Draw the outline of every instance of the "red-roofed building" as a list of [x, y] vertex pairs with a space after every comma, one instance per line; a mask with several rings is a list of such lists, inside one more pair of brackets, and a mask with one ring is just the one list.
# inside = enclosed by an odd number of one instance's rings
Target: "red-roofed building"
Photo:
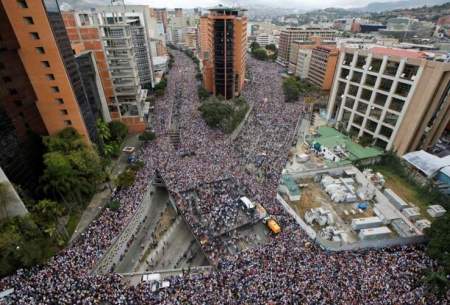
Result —
[[396, 48], [376, 47], [374, 47], [370, 49], [371, 53], [382, 55], [399, 57], [400, 58], [416, 58], [420, 59], [423, 58], [427, 58], [426, 53], [420, 51], [408, 50]]

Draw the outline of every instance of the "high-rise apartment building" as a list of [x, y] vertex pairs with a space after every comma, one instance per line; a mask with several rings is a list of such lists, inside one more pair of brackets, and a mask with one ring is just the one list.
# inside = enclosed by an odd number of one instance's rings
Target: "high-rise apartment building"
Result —
[[279, 45], [277, 62], [282, 65], [287, 66], [289, 61], [292, 43], [297, 40], [306, 41], [310, 40], [310, 37], [315, 36], [319, 37], [324, 40], [334, 40], [336, 34], [334, 30], [327, 29], [309, 28], [306, 29], [294, 27], [290, 27], [281, 31], [279, 41]]
[[[90, 93], [100, 96], [102, 104], [100, 108], [109, 107], [109, 111], [102, 111], [102, 116], [104, 120], [108, 122], [113, 118], [118, 119], [120, 116], [115, 98], [111, 76], [106, 56], [103, 47], [103, 43], [98, 26], [98, 20], [96, 15], [89, 12], [64, 11], [62, 14], [66, 30], [73, 50], [76, 55], [83, 54], [87, 52], [93, 55], [95, 59], [93, 63], [96, 67], [88, 68], [91, 72], [87, 73], [91, 78], [93, 69], [97, 70], [101, 84], [97, 84], [97, 88], [102, 89], [103, 93]], [[89, 60], [86, 55], [79, 57], [78, 62], [84, 67]], [[84, 68], [81, 72], [83, 78], [87, 68]]]
[[49, 134], [53, 134], [68, 126], [74, 127], [89, 142], [89, 135], [94, 140], [96, 136], [95, 121], [86, 98], [75, 60], [56, 0], [24, 1], [12, 1], [2, 0], [2, 4], [12, 28], [18, 45], [17, 50], [26, 73], [36, 96], [36, 105], [40, 113], [46, 129]]
[[312, 49], [307, 78], [309, 82], [315, 85], [323, 90], [330, 90], [332, 85], [334, 75], [337, 63], [339, 51], [336, 47], [324, 46], [317, 46]]
[[[303, 79], [307, 77], [305, 70], [309, 69], [309, 63], [312, 52], [312, 49], [316, 47], [321, 45], [328, 46], [334, 46], [337, 44], [332, 40], [324, 40], [317, 36], [312, 36], [307, 40], [298, 40], [291, 43], [288, 65], [288, 72], [297, 75], [301, 70], [304, 75]], [[308, 62], [308, 66], [306, 66], [306, 69], [298, 69], [297, 65], [299, 60], [299, 56], [302, 57], [300, 60], [304, 59], [303, 62]], [[304, 55], [308, 55], [308, 58], [303, 58]]]
[[144, 130], [147, 124], [144, 119], [144, 104], [147, 94], [147, 90], [142, 89], [140, 76], [138, 69], [137, 58], [134, 49], [132, 34], [132, 29], [123, 12], [113, 12], [115, 13], [102, 14], [100, 23], [103, 41], [112, 79], [114, 91], [116, 97], [121, 119], [128, 125], [132, 132], [138, 132]]
[[[133, 56], [137, 67], [141, 87], [144, 89], [150, 89], [155, 85], [152, 65], [151, 38], [155, 36], [154, 32], [156, 27], [156, 19], [151, 17], [152, 12], [148, 6], [140, 5], [126, 5], [120, 4], [96, 8], [96, 12], [98, 13], [100, 22], [102, 28], [109, 27], [107, 28], [125, 26], [130, 35], [131, 41], [129, 45], [132, 47]], [[109, 35], [108, 41], [110, 41], [111, 35]]]
[[328, 120], [334, 123], [340, 128], [360, 137], [367, 137], [373, 140], [373, 144], [387, 150], [394, 150], [399, 156], [411, 151], [430, 148], [436, 143], [450, 121], [450, 63], [446, 63], [428, 60], [425, 53], [421, 52], [380, 47], [374, 47], [370, 49], [356, 49], [344, 48], [339, 56], [338, 65], [328, 107]]
[[39, 136], [56, 133], [66, 127], [74, 127], [88, 143], [97, 139], [95, 117], [86, 96], [85, 92], [63, 23], [57, 2], [53, 0], [2, 0], [0, 7], [0, 98], [1, 126], [0, 164], [10, 179], [15, 183], [31, 187], [37, 183], [39, 157]]
[[247, 37], [247, 18], [242, 9], [219, 6], [210, 10], [208, 15], [201, 17], [199, 26], [200, 34], [200, 41], [201, 53], [200, 57], [203, 61], [203, 79], [205, 88], [215, 95], [220, 95], [228, 99], [233, 97], [239, 94], [243, 87], [245, 79], [246, 59]]

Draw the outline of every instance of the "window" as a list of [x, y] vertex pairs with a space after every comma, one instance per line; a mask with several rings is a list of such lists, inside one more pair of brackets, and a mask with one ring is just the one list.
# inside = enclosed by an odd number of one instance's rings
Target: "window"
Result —
[[17, 3], [19, 7], [24, 8], [28, 8], [28, 6], [26, 0], [17, 0]]
[[370, 101], [371, 95], [372, 95], [372, 91], [367, 89], [363, 89], [361, 95], [361, 99], [368, 101]]
[[397, 72], [399, 65], [399, 63], [398, 62], [388, 61], [385, 69], [384, 74], [392, 76], [395, 76]]
[[366, 63], [366, 56], [360, 55], [358, 55], [357, 61], [355, 66], [358, 68], [362, 69], [363, 67]]
[[25, 24], [29, 24], [30, 25], [34, 24], [34, 22], [33, 18], [29, 16], [25, 16], [24, 18], [23, 16], [23, 19], [25, 23]]
[[56, 98], [55, 100], [57, 104], [61, 105], [64, 104], [64, 100], [61, 98]]
[[16, 107], [21, 107], [23, 104], [21, 100], [15, 100], [14, 103]]
[[19, 92], [15, 89], [7, 89], [9, 90], [9, 94], [12, 95], [17, 95], [18, 93]]
[[35, 48], [38, 54], [45, 54], [45, 51], [43, 47], [37, 47]]
[[402, 79], [413, 80], [414, 80], [418, 70], [418, 66], [415, 65], [405, 64], [404, 68], [400, 76]]
[[354, 109], [353, 108], [355, 101], [353, 98], [347, 97], [345, 102], [345, 106], [350, 109]]
[[342, 70], [341, 68], [341, 73], [340, 77], [343, 79], [347, 79], [347, 77], [349, 74], [349, 70], [344, 68]]
[[19, 112], [18, 116], [19, 115], [22, 119], [23, 118], [25, 117], [23, 112]]
[[382, 107], [386, 104], [387, 96], [383, 94], [379, 93], [377, 93], [375, 97], [374, 103]]
[[348, 93], [349, 95], [356, 96], [358, 91], [358, 87], [354, 85], [350, 85]]
[[62, 115], [68, 115], [68, 111], [65, 109], [61, 109], [60, 111]]
[[382, 61], [381, 59], [376, 58], [372, 58], [370, 66], [368, 68], [369, 71], [377, 73], [379, 72], [381, 67]]
[[50, 80], [55, 80], [54, 74], [46, 74], [47, 79]]
[[30, 35], [33, 40], [39, 40], [40, 38], [39, 34], [36, 32], [30, 32]]
[[398, 82], [397, 87], [394, 93], [404, 97], [407, 97], [411, 88], [411, 85], [404, 83]]
[[60, 92], [59, 87], [55, 86], [52, 86], [51, 89], [53, 93], [55, 93]]
[[384, 136], [389, 139], [391, 136], [393, 132], [393, 130], [392, 129], [385, 126], [382, 126], [380, 130], [380, 134]]
[[375, 146], [380, 148], [384, 150], [385, 150], [388, 144], [386, 141], [380, 139], [376, 139], [374, 146], [375, 144]]
[[398, 120], [399, 116], [395, 114], [390, 112], [386, 112], [384, 120], [384, 122], [395, 127]]
[[366, 86], [374, 87], [377, 79], [377, 77], [372, 75], [367, 74], [366, 76], [365, 83]]
[[5, 65], [4, 64], [0, 62], [0, 70], [4, 70], [5, 69]]
[[373, 132], [375, 132], [376, 129], [378, 124], [376, 124], [378, 123], [371, 120], [367, 120], [366, 123], [366, 124], [365, 128], [370, 131]]
[[381, 117], [382, 110], [376, 107], [371, 107], [371, 109], [369, 113], [369, 116], [374, 119], [379, 120]]
[[9, 76], [5, 76], [2, 78], [5, 83], [8, 83], [12, 81], [12, 80]]
[[351, 53], [346, 53], [344, 59], [343, 64], [346, 65], [351, 65], [351, 64], [353, 60], [353, 54]]
[[392, 98], [389, 107], [389, 109], [399, 112], [401, 112], [403, 108], [405, 102], [403, 100], [396, 98]]
[[71, 126], [72, 124], [71, 120], [64, 120], [65, 127], [66, 126]]
[[379, 89], [388, 92], [390, 92], [393, 82], [392, 80], [384, 78], [383, 77], [380, 83], [379, 88]]
[[363, 116], [361, 116], [357, 114], [355, 114], [353, 119], [353, 123], [360, 126], [362, 125], [364, 119]]
[[353, 73], [351, 79], [352, 82], [360, 83], [362, 77], [362, 73], [357, 71], [353, 71]]
[[47, 61], [41, 61], [42, 66], [45, 68], [49, 68], [50, 67], [50, 63]]
[[359, 103], [358, 101], [357, 110], [358, 112], [364, 115], [365, 114], [368, 107], [369, 106], [365, 103], [360, 101]]

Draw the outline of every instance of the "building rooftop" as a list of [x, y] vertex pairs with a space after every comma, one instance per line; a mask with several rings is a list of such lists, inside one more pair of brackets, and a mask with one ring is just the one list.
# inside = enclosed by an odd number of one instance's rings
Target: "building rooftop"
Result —
[[450, 156], [448, 156], [441, 158], [422, 150], [416, 151], [405, 154], [402, 158], [414, 167], [420, 171], [428, 177], [433, 176], [436, 172], [445, 167], [450, 166]]
[[345, 147], [345, 149], [349, 154], [348, 160], [351, 161], [375, 157], [383, 154], [383, 150], [373, 147], [364, 147], [352, 141], [351, 138], [345, 135], [333, 128], [325, 126], [320, 126], [317, 131], [319, 135], [311, 139], [312, 140], [330, 149], [331, 149], [337, 146]]
[[419, 59], [427, 57], [426, 53], [419, 51], [408, 50], [393, 48], [377, 47], [373, 47], [369, 50], [373, 53], [382, 55], [393, 56], [411, 58], [415, 58]]

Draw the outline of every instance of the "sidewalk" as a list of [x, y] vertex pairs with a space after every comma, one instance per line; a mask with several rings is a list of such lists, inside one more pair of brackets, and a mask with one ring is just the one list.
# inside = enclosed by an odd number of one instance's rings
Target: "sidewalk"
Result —
[[[70, 244], [82, 233], [86, 230], [89, 225], [99, 214], [104, 207], [109, 201], [111, 194], [110, 190], [105, 183], [103, 185], [103, 190], [96, 193], [93, 197], [81, 216], [79, 222], [70, 239], [68, 244]], [[121, 152], [119, 158], [113, 162], [111, 171], [111, 175], [113, 179], [117, 177], [125, 169], [128, 164], [128, 154]], [[126, 146], [134, 146], [137, 148], [140, 144], [139, 145], [138, 135], [131, 135], [127, 137], [122, 145], [122, 148]]]

